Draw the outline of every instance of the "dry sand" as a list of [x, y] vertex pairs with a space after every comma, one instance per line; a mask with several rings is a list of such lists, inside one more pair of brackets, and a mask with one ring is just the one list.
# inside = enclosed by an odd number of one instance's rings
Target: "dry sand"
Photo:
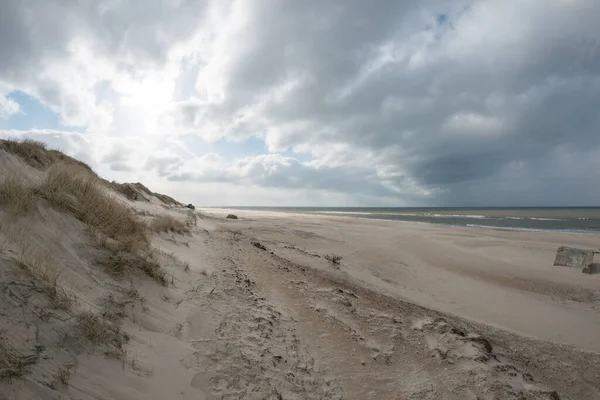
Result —
[[[355, 282], [360, 282], [370, 289], [399, 298], [403, 298], [424, 306], [448, 312], [527, 336], [575, 346], [579, 349], [600, 352], [600, 276], [583, 275], [580, 269], [553, 266], [556, 249], [562, 245], [600, 249], [600, 236], [575, 234], [536, 232], [511, 232], [487, 229], [465, 228], [364, 219], [235, 211], [246, 220], [239, 226], [243, 231], [277, 247], [288, 245], [319, 254], [335, 253], [343, 257], [341, 271]], [[328, 266], [309, 257], [302, 251], [283, 248], [281, 255], [295, 262], [328, 268]]]
[[[336, 384], [345, 398], [485, 399], [524, 398], [560, 398], [589, 399], [600, 398], [600, 276], [583, 275], [579, 269], [552, 266], [556, 248], [561, 245], [598, 249], [600, 240], [596, 235], [512, 232], [347, 218], [236, 211], [240, 219], [221, 222], [217, 235], [224, 235], [210, 247], [223, 254], [223, 271], [237, 270], [253, 282], [249, 287], [261, 294], [278, 310], [314, 362], [314, 367]], [[340, 265], [333, 265], [323, 258], [327, 253], [342, 256]], [[232, 211], [211, 209], [220, 219]], [[267, 251], [254, 246], [251, 242], [259, 242]]]
[[[125, 357], [117, 361], [91, 348], [81, 348], [69, 327], [71, 315], [43, 315], [49, 322], [41, 323], [25, 283], [19, 277], [0, 275], [0, 292], [6, 295], [0, 310], [1, 322], [22, 349], [44, 342], [30, 373], [20, 380], [0, 384], [0, 398], [19, 399], [467, 399], [600, 399], [600, 275], [583, 275], [579, 270], [551, 266], [558, 245], [599, 248], [599, 236], [544, 233], [519, 233], [343, 218], [236, 211], [239, 220], [224, 219], [229, 210], [204, 210], [190, 235], [164, 234], [154, 236], [153, 246], [160, 251], [171, 282], [165, 288], [146, 278], [117, 283], [93, 265], [96, 250], [87, 240], [80, 222], [52, 210], [40, 210], [43, 219], [23, 220], [23, 228], [39, 236], [40, 244], [60, 232], [61, 245], [54, 249], [64, 266], [61, 277], [80, 298], [79, 308], [97, 309], [107, 292], [117, 293], [134, 284], [145, 303], [128, 307], [122, 328], [130, 335]], [[186, 208], [167, 208], [154, 200], [150, 203], [130, 202], [145, 218], [166, 214], [184, 220]], [[14, 261], [9, 251], [0, 252], [1, 271], [8, 271]], [[71, 371], [64, 383], [56, 377], [57, 364]], [[324, 259], [328, 253], [342, 256], [338, 266]]]

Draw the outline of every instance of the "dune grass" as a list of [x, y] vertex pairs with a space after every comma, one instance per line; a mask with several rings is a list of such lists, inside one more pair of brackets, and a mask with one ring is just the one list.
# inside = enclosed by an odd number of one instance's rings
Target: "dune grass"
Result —
[[30, 182], [23, 178], [13, 174], [3, 178], [0, 182], [0, 204], [10, 216], [22, 216], [32, 211], [39, 200], [44, 199], [52, 206], [60, 210], [70, 212], [78, 219], [88, 225], [94, 233], [99, 233], [118, 242], [123, 250], [134, 251], [147, 248], [149, 244], [146, 225], [136, 217], [131, 209], [110, 195], [107, 189], [100, 185], [97, 177], [82, 167], [72, 164], [59, 162], [52, 165], [48, 170], [44, 179], [40, 182]]
[[143, 222], [136, 218], [134, 212], [128, 207], [109, 194], [107, 189], [100, 185], [97, 177], [82, 169], [70, 164], [57, 163], [48, 169], [47, 177], [40, 186], [40, 190], [46, 200], [56, 208], [72, 212], [76, 218], [85, 223], [94, 230], [108, 237], [117, 241], [122, 245], [122, 249], [128, 251], [136, 251], [147, 247], [149, 243], [146, 226]]
[[174, 218], [174, 217], [167, 215], [162, 215], [155, 218], [150, 225], [152, 230], [156, 232], [163, 233], [168, 233], [170, 232], [183, 235], [191, 232], [187, 224]]
[[27, 372], [27, 365], [24, 361], [24, 358], [22, 354], [16, 350], [5, 336], [3, 332], [0, 332], [0, 380], [7, 380], [9, 381], [15, 378], [19, 378]]
[[21, 158], [28, 164], [36, 168], [42, 168], [48, 165], [52, 162], [52, 157], [48, 154], [47, 145], [40, 141], [26, 139], [21, 141], [5, 140], [0, 141], [0, 148]]
[[113, 323], [90, 311], [85, 311], [77, 316], [77, 328], [82, 336], [89, 340], [92, 344], [110, 346], [116, 349], [122, 349], [123, 345], [129, 340], [129, 336], [125, 333], [122, 330], [117, 324]]
[[[55, 208], [72, 214], [79, 220], [86, 224], [95, 237], [104, 239], [98, 242], [113, 253], [100, 262], [112, 276], [123, 277], [139, 270], [163, 286], [167, 285], [167, 275], [162, 266], [150, 258], [150, 241], [147, 224], [137, 218], [133, 210], [111, 195], [105, 187], [99, 184], [99, 180], [88, 171], [76, 165], [59, 162], [51, 165], [42, 181], [32, 183], [14, 176], [10, 176], [0, 181], [0, 204], [11, 217], [18, 217], [33, 211], [38, 201], [44, 200]], [[13, 232], [11, 242], [21, 250], [20, 265], [33, 276], [39, 279], [45, 291], [60, 308], [68, 309], [69, 302], [68, 297], [58, 284], [57, 268], [51, 266], [51, 258], [34, 252], [25, 237], [16, 237]], [[154, 231], [190, 232], [185, 224], [171, 217], [166, 216], [156, 220], [153, 226]], [[7, 230], [8, 224], [4, 224], [0, 229]]]
[[19, 157], [29, 165], [38, 169], [44, 169], [56, 162], [61, 162], [78, 166], [95, 175], [91, 167], [85, 163], [68, 156], [60, 151], [48, 149], [46, 143], [39, 141], [29, 139], [15, 140], [0, 139], [0, 149], [4, 150]]
[[68, 385], [71, 375], [71, 370], [68, 368], [64, 366], [59, 366], [55, 374], [55, 379], [63, 385]]
[[197, 214], [195, 211], [191, 210], [189, 210], [187, 214], [186, 221], [185, 223], [187, 227], [191, 229], [192, 227], [197, 226]]
[[335, 265], [340, 265], [342, 257], [338, 255], [332, 254], [328, 254], [323, 257], [332, 264]]
[[51, 301], [54, 308], [61, 309], [66, 311], [70, 310], [77, 300], [75, 296], [64, 288], [59, 281], [59, 270], [53, 257], [50, 252], [30, 242], [21, 242], [17, 257], [18, 265], [33, 278], [37, 281], [37, 289], [46, 294]]
[[12, 250], [16, 264], [19, 267], [34, 281], [37, 291], [46, 295], [54, 308], [69, 311], [76, 302], [76, 297], [70, 292], [65, 289], [59, 280], [59, 268], [55, 259], [52, 253], [38, 242], [29, 230], [27, 226], [20, 224], [16, 221], [4, 218], [0, 220], [0, 231], [2, 239], [0, 242], [0, 248]]
[[[162, 285], [166, 285], [167, 277], [162, 267], [150, 258], [150, 241], [148, 226], [136, 216], [133, 210], [117, 198], [100, 180], [95, 174], [83, 166], [73, 162], [56, 161], [46, 169], [44, 177], [36, 181], [28, 180], [15, 174], [0, 177], [0, 206], [5, 218], [0, 227], [3, 232], [19, 218], [35, 211], [37, 202], [45, 202], [54, 208], [71, 214], [86, 225], [100, 245], [112, 251], [115, 255], [107, 260], [105, 267], [114, 276], [122, 276], [137, 271], [141, 271]], [[11, 243], [20, 251], [19, 264], [29, 273], [39, 279], [44, 290], [60, 308], [68, 308], [69, 300], [65, 292], [60, 289], [56, 268], [50, 267], [51, 259], [33, 252], [26, 237], [16, 237], [13, 233]], [[24, 157], [42, 160], [37, 151], [46, 151], [42, 144], [31, 142], [20, 142], [17, 147], [13, 142], [1, 141], [3, 146], [8, 145]], [[155, 221], [154, 230], [181, 233], [189, 231], [185, 224], [173, 218], [166, 217]]]
[[0, 181], [0, 207], [4, 208], [10, 216], [22, 216], [32, 211], [35, 207], [37, 201], [37, 197], [34, 185], [23, 178], [15, 174], [10, 174]]
[[141, 272], [150, 277], [163, 286], [168, 286], [167, 274], [160, 264], [151, 259], [150, 255], [144, 255], [126, 252], [115, 252], [102, 259], [98, 263], [105, 268], [108, 274], [116, 278], [120, 278], [131, 275], [136, 272]]

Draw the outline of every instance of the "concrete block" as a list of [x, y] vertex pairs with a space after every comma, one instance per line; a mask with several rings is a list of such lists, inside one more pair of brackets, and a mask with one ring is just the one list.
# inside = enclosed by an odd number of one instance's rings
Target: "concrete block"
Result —
[[587, 266], [593, 262], [594, 251], [590, 250], [573, 248], [565, 246], [562, 246], [558, 248], [554, 263], [555, 266], [562, 266], [580, 268]]

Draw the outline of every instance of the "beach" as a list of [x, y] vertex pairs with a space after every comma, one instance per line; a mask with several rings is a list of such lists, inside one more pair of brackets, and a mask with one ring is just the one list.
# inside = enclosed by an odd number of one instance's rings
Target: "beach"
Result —
[[0, 393], [10, 399], [158, 399], [278, 399], [529, 400], [600, 399], [600, 341], [600, 274], [586, 275], [578, 268], [552, 266], [558, 246], [599, 249], [600, 234], [491, 229], [361, 217], [349, 215], [218, 209], [195, 209], [137, 183], [126, 184], [104, 181], [80, 163], [63, 155], [61, 164], [37, 144], [20, 144], [47, 162], [40, 171], [6, 150], [0, 153], [3, 169], [21, 174], [22, 180], [3, 178], [0, 235]]
[[600, 236], [546, 232], [507, 232], [489, 229], [446, 227], [432, 224], [403, 223], [362, 219], [244, 211], [238, 211], [245, 221], [238, 223], [242, 229], [263, 242], [273, 245], [287, 258], [295, 262], [325, 269], [330, 267], [305, 253], [327, 254], [332, 253], [340, 255], [343, 261], [342, 273], [382, 293], [410, 300], [418, 304], [448, 312], [525, 335], [575, 346], [583, 350], [600, 351], [600, 343], [596, 338], [600, 330], [600, 277], [582, 274], [580, 269], [552, 266], [557, 248], [564, 245], [594, 249], [600, 248]]
[[[600, 280], [598, 275], [584, 275], [579, 269], [553, 266], [556, 249], [562, 245], [597, 249], [599, 241], [596, 235], [543, 232], [517, 232], [298, 214], [210, 209], [226, 239], [218, 248], [229, 265], [235, 265], [276, 308], [283, 311], [299, 340], [306, 348], [317, 367], [342, 387], [348, 398], [389, 398], [398, 393], [412, 393], [414, 398], [481, 398], [470, 392], [472, 370], [491, 391], [510, 388], [524, 398], [551, 398], [553, 389], [563, 398], [594, 398], [600, 395], [600, 385], [592, 383], [593, 369], [600, 365], [598, 337], [600, 330]], [[329, 261], [327, 255], [340, 256], [339, 264]], [[480, 345], [465, 345], [465, 339], [471, 337]], [[232, 211], [238, 216], [237, 220], [224, 219]], [[560, 369], [560, 365], [570, 365], [568, 373]], [[440, 382], [432, 377], [442, 372]], [[574, 381], [587, 384], [571, 386]]]
[[504, 207], [500, 208], [486, 207], [381, 207], [244, 207], [236, 208], [230, 208], [243, 211], [256, 211], [270, 213], [332, 216], [405, 222], [424, 223], [447, 226], [485, 228], [501, 230], [527, 232], [542, 232], [547, 231], [567, 233], [581, 233], [600, 234], [600, 207]]

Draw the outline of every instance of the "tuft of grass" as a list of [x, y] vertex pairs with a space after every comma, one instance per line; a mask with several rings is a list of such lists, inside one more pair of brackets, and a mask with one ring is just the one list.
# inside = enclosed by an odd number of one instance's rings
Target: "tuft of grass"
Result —
[[130, 310], [133, 314], [138, 304], [143, 313], [147, 308], [146, 304], [147, 299], [139, 293], [136, 287], [132, 285], [130, 288], [124, 290], [122, 296], [116, 298], [111, 292], [102, 299], [103, 308], [100, 315], [106, 320], [113, 323], [117, 323], [126, 317], [128, 310]]
[[48, 153], [46, 144], [40, 141], [26, 139], [21, 141], [13, 140], [4, 140], [0, 141], [0, 148], [21, 158], [28, 164], [35, 168], [40, 169], [47, 166], [52, 162], [52, 158]]
[[114, 277], [121, 278], [132, 274], [137, 271], [141, 272], [150, 277], [163, 286], [167, 286], [168, 281], [166, 272], [162, 267], [162, 266], [148, 257], [144, 257], [138, 254], [121, 251], [122, 252], [115, 252], [107, 256], [106, 258], [99, 260], [100, 265], [104, 266], [108, 273]]
[[111, 348], [104, 351], [104, 356], [107, 358], [120, 360], [124, 361], [127, 353], [126, 351], [122, 349]]
[[106, 320], [100, 316], [90, 311], [85, 311], [77, 316], [77, 328], [80, 334], [94, 344], [110, 346], [114, 349], [121, 350], [123, 346], [129, 339], [128, 335], [122, 331], [119, 326]]
[[101, 317], [108, 321], [112, 323], [117, 323], [126, 316], [127, 304], [123, 299], [116, 299], [113, 294], [109, 294], [106, 298], [103, 299], [103, 309], [101, 313]]
[[339, 265], [341, 262], [342, 257], [338, 255], [332, 254], [327, 254], [329, 255], [325, 255], [324, 258], [334, 265]]
[[45, 294], [50, 301], [53, 308], [68, 311], [77, 303], [77, 298], [72, 292], [65, 289], [62, 285], [59, 279], [60, 271], [55, 259], [51, 252], [39, 244], [31, 233], [27, 230], [26, 226], [7, 219], [0, 220], [0, 232], [2, 232], [4, 239], [0, 245], [1, 247], [13, 249], [15, 255], [16, 263], [25, 273], [31, 277], [37, 292]]
[[0, 331], [0, 380], [7, 380], [9, 381], [13, 379], [22, 377], [27, 371], [27, 365], [22, 354], [16, 350], [4, 335]]
[[31, 139], [25, 139], [19, 142], [21, 148], [32, 154], [35, 153], [41, 153], [47, 151], [47, 146], [44, 142]]
[[97, 176], [97, 175], [89, 165], [79, 160], [73, 158], [57, 150], [48, 150], [49, 155], [54, 162], [61, 162], [66, 164], [70, 164], [77, 167], [81, 168], [85, 170], [92, 175]]
[[184, 324], [182, 323], [177, 323], [174, 330], [175, 332], [175, 336], [179, 337], [180, 336], [181, 336], [183, 328], [184, 328]]
[[161, 215], [154, 219], [151, 225], [151, 229], [156, 232], [163, 233], [168, 233], [170, 232], [183, 235], [190, 233], [189, 227], [184, 223], [168, 215]]
[[197, 215], [195, 211], [191, 210], [189, 210], [187, 214], [186, 223], [185, 223], [188, 228], [191, 228], [197, 226]]
[[17, 254], [18, 265], [32, 277], [36, 280], [38, 289], [47, 295], [55, 308], [69, 311], [76, 302], [76, 297], [71, 293], [66, 290], [60, 285], [58, 268], [51, 254], [43, 249], [33, 244], [25, 244]]
[[7, 177], [0, 182], [0, 206], [5, 206], [8, 210], [10, 215], [22, 215], [34, 209], [38, 199], [43, 198], [55, 208], [73, 213], [75, 217], [89, 226], [91, 230], [102, 234], [118, 243], [121, 249], [133, 252], [148, 248], [149, 242], [146, 225], [135, 216], [134, 211], [110, 195], [107, 189], [99, 184], [99, 179], [92, 173], [77, 165], [60, 162], [52, 165], [48, 170], [45, 178], [41, 183], [33, 184], [13, 176]]
[[40, 191], [48, 202], [57, 208], [72, 212], [76, 218], [87, 224], [93, 229], [120, 243], [123, 249], [129, 251], [136, 251], [147, 248], [149, 243], [145, 224], [136, 218], [134, 211], [111, 196], [104, 187], [99, 184], [99, 179], [82, 168], [69, 164], [57, 163], [48, 169], [46, 179], [41, 183]]
[[0, 140], [0, 148], [19, 157], [29, 165], [38, 169], [43, 169], [58, 161], [78, 166], [86, 170], [95, 175], [92, 169], [85, 163], [68, 156], [60, 151], [54, 150], [48, 150], [46, 143], [39, 141], [28, 139], [22, 140]]
[[264, 245], [257, 241], [252, 241], [251, 244], [255, 247], [261, 250], [266, 251], [267, 251], [267, 249]]
[[65, 386], [69, 384], [69, 382], [71, 375], [71, 371], [67, 368], [63, 366], [60, 366], [57, 371], [56, 374], [56, 380], [60, 382]]
[[37, 201], [37, 195], [33, 184], [14, 174], [5, 177], [0, 182], [0, 206], [4, 207], [10, 216], [21, 216], [28, 213], [34, 209]]

